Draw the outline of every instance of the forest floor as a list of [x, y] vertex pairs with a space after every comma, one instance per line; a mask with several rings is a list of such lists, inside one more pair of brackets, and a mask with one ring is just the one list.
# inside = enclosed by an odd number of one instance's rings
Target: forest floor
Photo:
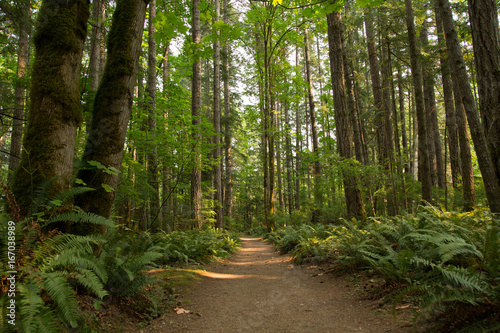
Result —
[[390, 313], [390, 305], [381, 306], [378, 301], [370, 300], [352, 282], [352, 278], [335, 276], [327, 273], [320, 267], [313, 265], [294, 265], [289, 257], [276, 253], [272, 246], [259, 238], [243, 237], [241, 250], [234, 255], [230, 260], [205, 267], [205, 270], [190, 270], [203, 276], [197, 281], [195, 286], [182, 295], [176, 308], [154, 320], [150, 324], [139, 331], [144, 333], [175, 332], [410, 332], [415, 329], [410, 327], [408, 310], [395, 318]]

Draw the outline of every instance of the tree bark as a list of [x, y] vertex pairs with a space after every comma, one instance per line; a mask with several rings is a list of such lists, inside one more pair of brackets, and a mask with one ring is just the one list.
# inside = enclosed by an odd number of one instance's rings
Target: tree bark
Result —
[[441, 15], [440, 16], [436, 10], [436, 16], [435, 14], [439, 48], [440, 62], [440, 66], [444, 99], [444, 105], [446, 117], [446, 126], [448, 134], [448, 143], [450, 155], [450, 159], [452, 178], [452, 184], [453, 188], [457, 188], [461, 177], [461, 164], [459, 144], [457, 118], [456, 111], [454, 106], [453, 87], [448, 60], [448, 57], [446, 53], [446, 47], [443, 30]]
[[426, 120], [422, 80], [419, 59], [419, 51], [415, 29], [412, 2], [411, 0], [405, 0], [406, 16], [410, 53], [412, 74], [415, 96], [415, 102], [418, 126], [418, 167], [422, 184], [422, 199], [432, 204], [432, 185], [427, 137], [426, 128]]
[[143, 0], [118, 0], [107, 42], [108, 54], [102, 78], [95, 98], [91, 128], [83, 156], [83, 161], [89, 165], [79, 171], [78, 178], [82, 179], [87, 185], [97, 190], [77, 197], [77, 204], [85, 211], [91, 212], [106, 217], [110, 216], [118, 183], [118, 173], [108, 173], [96, 167], [90, 167], [89, 162], [94, 161], [109, 169], [119, 171], [122, 162], [125, 137], [133, 103], [133, 93], [137, 74], [147, 3]]
[[315, 204], [313, 210], [313, 218], [312, 216], [313, 223], [317, 223], [319, 216], [319, 210], [321, 206], [321, 193], [320, 189], [321, 175], [321, 167], [319, 158], [319, 141], [317, 131], [317, 124], [315, 108], [314, 95], [311, 70], [309, 43], [309, 35], [306, 27], [304, 30], [304, 44], [305, 58], [306, 76], [308, 88], [307, 92], [309, 107], [311, 130], [311, 137], [312, 137], [314, 168], [313, 166], [314, 188], [314, 200]]
[[202, 225], [201, 207], [202, 203], [201, 180], [201, 142], [202, 138], [201, 133], [201, 116], [200, 112], [201, 106], [201, 60], [199, 43], [201, 42], [201, 25], [199, 4], [200, 6], [200, 0], [193, 0], [192, 40], [195, 45], [192, 78], [192, 99], [191, 112], [192, 118], [194, 147], [193, 166], [191, 173], [191, 190], [190, 194], [192, 217], [194, 224], [200, 229]]
[[[344, 75], [342, 38], [341, 15], [338, 11], [327, 14], [329, 52], [331, 73], [337, 130], [337, 138], [340, 157], [345, 160], [347, 160], [353, 157], [352, 144], [353, 144], [352, 133], [350, 126], [345, 88]], [[366, 214], [362, 199], [361, 192], [358, 187], [358, 181], [355, 176], [345, 171], [343, 172], [344, 190], [348, 217], [364, 218]]]
[[[232, 140], [230, 105], [230, 95], [229, 72], [229, 68], [230, 58], [228, 41], [226, 40], [223, 49], [223, 74], [224, 96], [224, 144], [225, 166], [224, 207], [223, 211], [226, 218], [232, 218], [232, 148], [231, 140]], [[229, 23], [228, 16], [228, 0], [224, 0], [224, 21], [227, 25]]]
[[154, 20], [156, 16], [156, 0], [149, 0], [148, 53], [147, 99], [146, 102], [148, 114], [148, 127], [149, 137], [148, 162], [149, 184], [152, 190], [149, 200], [150, 202], [150, 216], [149, 227], [155, 232], [162, 230], [162, 213], [160, 209], [159, 176], [158, 175], [158, 152], [156, 144], [157, 118], [156, 110], [157, 98], [156, 93], [157, 79], [156, 74], [157, 70], [156, 61], [156, 49], [155, 30]]
[[[220, 229], [224, 228], [223, 217], [223, 204], [222, 181], [222, 164], [221, 141], [221, 137], [222, 133], [221, 128], [221, 100], [220, 77], [220, 32], [217, 28], [216, 34], [217, 36], [214, 42], [214, 116], [213, 120], [214, 126], [214, 142], [215, 146], [214, 151], [214, 158], [215, 162], [214, 169], [214, 184], [215, 194], [214, 192], [216, 227]], [[215, 0], [215, 20], [220, 21], [220, 0]]]
[[472, 29], [472, 33], [479, 99], [479, 110], [481, 114], [485, 137], [490, 151], [491, 157], [497, 180], [500, 186], [500, 71], [500, 41], [497, 3], [493, 0], [468, 0], [469, 14]]
[[23, 150], [20, 164], [14, 175], [12, 189], [23, 215], [27, 213], [32, 201], [33, 192], [43, 183], [49, 179], [58, 177], [53, 183], [51, 193], [57, 193], [70, 188], [72, 182], [73, 166], [76, 131], [82, 120], [82, 114], [80, 104], [79, 82], [81, 71], [81, 63], [83, 47], [87, 33], [87, 21], [90, 14], [89, 3], [84, 0], [70, 0], [63, 2], [43, 1], [37, 19], [37, 29], [34, 37], [35, 51], [35, 59], [33, 67], [30, 96], [31, 100]]
[[479, 117], [474, 97], [471, 90], [468, 76], [452, 14], [448, 0], [437, 0], [442, 17], [445, 34], [448, 53], [452, 70], [452, 74], [453, 84], [456, 90], [455, 98], [459, 99], [464, 107], [471, 134], [478, 160], [479, 167], [481, 172], [489, 205], [492, 212], [500, 212], [500, 187], [488, 146]]

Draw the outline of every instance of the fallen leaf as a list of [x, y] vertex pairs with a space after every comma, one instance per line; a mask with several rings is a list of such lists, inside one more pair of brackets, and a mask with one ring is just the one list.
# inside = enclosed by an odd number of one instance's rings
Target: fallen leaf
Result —
[[178, 314], [187, 314], [191, 312], [188, 310], [186, 310], [182, 308], [175, 308], [174, 311]]

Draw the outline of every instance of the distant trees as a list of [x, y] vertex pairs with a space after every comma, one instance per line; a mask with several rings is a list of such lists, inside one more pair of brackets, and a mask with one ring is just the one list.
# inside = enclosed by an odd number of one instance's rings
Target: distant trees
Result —
[[[199, 228], [206, 224], [222, 228], [261, 223], [270, 231], [278, 223], [308, 219], [315, 222], [329, 222], [344, 218], [397, 214], [427, 203], [451, 209], [469, 210], [486, 205], [494, 212], [500, 211], [500, 158], [498, 96], [499, 77], [496, 70], [500, 57], [496, 1], [472, 0], [452, 8], [447, 0], [390, 2], [375, 5], [368, 1], [337, 3], [252, 2], [238, 5], [239, 14], [228, 0], [209, 3], [199, 0], [175, 2], [134, 0], [94, 1], [71, 0], [63, 2], [42, 1], [34, 34], [30, 33], [29, 2], [4, 1], [0, 5], [0, 85], [2, 122], [0, 148], [3, 153], [2, 180], [9, 181], [25, 215], [37, 189], [49, 179], [54, 180], [51, 194], [84, 184], [96, 190], [76, 197], [74, 203], [83, 210], [109, 217], [132, 228], [152, 229]], [[455, 20], [470, 20], [471, 31], [463, 30], [464, 41], [459, 39]], [[24, 105], [30, 105], [26, 123], [23, 127]], [[34, 58], [30, 68], [29, 45], [34, 45]], [[463, 49], [475, 50], [465, 58]], [[31, 82], [29, 93], [25, 92], [27, 80]], [[149, 5], [148, 26], [144, 25]]]

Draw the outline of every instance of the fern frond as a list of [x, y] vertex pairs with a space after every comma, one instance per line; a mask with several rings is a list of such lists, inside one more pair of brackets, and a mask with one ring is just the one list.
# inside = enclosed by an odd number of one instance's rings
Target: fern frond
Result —
[[78, 274], [74, 274], [73, 277], [80, 285], [84, 286], [87, 290], [91, 292], [101, 299], [109, 293], [105, 291], [100, 277], [91, 270], [85, 269], [79, 269]]
[[53, 177], [48, 179], [39, 185], [39, 187], [35, 190], [34, 197], [33, 201], [29, 210], [29, 216], [31, 216], [39, 211], [40, 206], [46, 203], [48, 198], [48, 194], [52, 185], [56, 180], [60, 178], [61, 177]]
[[69, 189], [59, 193], [54, 196], [47, 201], [51, 202], [54, 201], [58, 201], [63, 203], [70, 199], [87, 192], [93, 191], [95, 190], [94, 188], [86, 187], [73, 187]]
[[62, 222], [85, 223], [89, 223], [99, 225], [103, 225], [111, 228], [115, 227], [114, 223], [110, 220], [106, 218], [93, 213], [85, 212], [68, 212], [66, 213], [62, 213], [52, 217], [45, 223], [46, 225], [51, 223], [58, 222]]
[[69, 283], [64, 273], [56, 270], [56, 272], [51, 272], [43, 275], [42, 286], [47, 292], [54, 302], [58, 311], [62, 316], [63, 319], [72, 327], [77, 327], [77, 319], [78, 309], [76, 301], [75, 292]]

